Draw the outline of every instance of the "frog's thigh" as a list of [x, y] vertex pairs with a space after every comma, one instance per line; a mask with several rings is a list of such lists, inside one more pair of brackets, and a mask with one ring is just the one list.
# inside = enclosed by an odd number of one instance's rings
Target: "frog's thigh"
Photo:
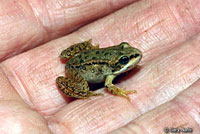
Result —
[[89, 91], [89, 88], [88, 83], [75, 69], [67, 69], [69, 70], [67, 74], [65, 75], [67, 76], [74, 80], [74, 84], [73, 82], [75, 89], [74, 87], [75, 92], [80, 93], [81, 93], [81, 96], [88, 97], [95, 96], [104, 95], [100, 93], [94, 93], [93, 91]]
[[[64, 76], [59, 76], [56, 80], [56, 82], [58, 86], [64, 94], [65, 94], [70, 97], [79, 98], [87, 98], [87, 92], [83, 93], [84, 92], [80, 92], [75, 88], [79, 85], [77, 85], [74, 83], [76, 82], [68, 78], [62, 77]], [[81, 87], [80, 85], [79, 87]]]
[[129, 99], [128, 94], [136, 93], [136, 90], [132, 90], [128, 91], [124, 90], [126, 88], [119, 89], [121, 88], [116, 87], [113, 83], [112, 85], [112, 82], [115, 77], [114, 75], [109, 75], [111, 76], [107, 76], [105, 83], [105, 87], [106, 86], [108, 91], [115, 95], [124, 97], [128, 99], [130, 102], [130, 97]]
[[59, 88], [60, 88], [62, 92], [71, 97], [80, 98], [87, 98], [91, 96], [102, 95], [98, 93], [94, 93], [91, 91], [89, 91], [89, 87], [87, 82], [77, 71], [73, 69], [69, 69], [68, 73], [67, 74], [68, 77], [66, 78], [61, 76], [56, 79], [57, 84]]
[[94, 49], [99, 49], [99, 48], [98, 44], [97, 46], [93, 46], [91, 43], [92, 40], [90, 38], [90, 40], [75, 44], [68, 48], [62, 51], [62, 52], [60, 56], [61, 58], [65, 60], [73, 56], [77, 56], [76, 55], [87, 50]]

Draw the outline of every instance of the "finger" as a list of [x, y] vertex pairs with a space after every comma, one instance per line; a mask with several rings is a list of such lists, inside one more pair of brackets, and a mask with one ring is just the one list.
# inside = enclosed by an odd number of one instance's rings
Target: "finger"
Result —
[[152, 133], [156, 134], [167, 133], [174, 133], [175, 131], [179, 131], [185, 133], [200, 133], [199, 124], [199, 120], [200, 106], [199, 108], [200, 100], [200, 89], [199, 91], [200, 85], [200, 80], [198, 80], [198, 81], [186, 90], [180, 94], [175, 98], [169, 102], [166, 103], [147, 113], [138, 118], [127, 125], [121, 128], [110, 133], [110, 134], [114, 134], [135, 133], [143, 133], [148, 134]]
[[[106, 133], [117, 128], [121, 127], [132, 120], [145, 113], [162, 104], [167, 102], [192, 84], [199, 79], [200, 71], [200, 61], [198, 60], [200, 57], [200, 48], [199, 44], [200, 38], [200, 33], [199, 35], [186, 43], [164, 54], [148, 63], [142, 70], [132, 78], [129, 78], [129, 80], [124, 81], [122, 85], [130, 85], [129, 88], [132, 89], [137, 89], [137, 94], [128, 96], [133, 100], [130, 104], [128, 100], [122, 98], [111, 95], [107, 95], [104, 97], [92, 98], [92, 101], [86, 100], [78, 100], [67, 105], [57, 113], [53, 116], [49, 120], [50, 127], [53, 132], [57, 130], [61, 130], [61, 132], [76, 133], [93, 133], [94, 131], [100, 133]], [[59, 124], [64, 124], [64, 126], [59, 127]]]
[[4, 71], [0, 70], [0, 117], [0, 132], [1, 134], [15, 133], [46, 133], [46, 134], [50, 133], [49, 128], [48, 130], [47, 124], [43, 117], [33, 110], [25, 103], [23, 101], [9, 82], [6, 76], [3, 72]]
[[0, 27], [0, 41], [1, 39], [0, 46], [1, 47], [0, 54], [0, 61], [1, 61], [11, 56], [34, 47], [48, 41], [60, 36], [71, 32], [83, 25], [84, 25], [92, 21], [115, 11], [116, 10], [133, 2], [135, 0], [120, 0], [116, 1], [110, 0], [109, 1], [105, 0], [100, 1], [98, 0], [87, 0], [77, 1], [79, 0], [73, 1], [69, 0], [59, 1], [55, 0], [47, 1], [25, 1], [25, 0], [14, 2], [16, 1], [10, 1], [4, 0], [0, 2], [0, 10], [1, 14], [0, 19], [1, 20]]
[[[144, 53], [142, 61], [141, 60], [142, 64], [147, 62], [153, 59], [163, 53], [181, 44], [195, 35], [200, 32], [200, 28], [199, 21], [200, 23], [199, 14], [200, 14], [199, 1], [197, 0], [186, 0], [184, 3], [180, 0], [167, 0], [146, 0], [135, 3], [120, 11], [109, 16], [109, 18], [103, 19], [96, 23], [87, 26], [79, 30], [78, 36], [82, 36], [83, 33], [90, 36], [88, 38], [92, 37], [94, 42], [101, 45], [99, 47], [106, 47], [109, 45], [115, 45], [125, 41], [129, 42], [133, 46], [139, 48]], [[61, 50], [66, 47], [66, 44], [63, 44]]]

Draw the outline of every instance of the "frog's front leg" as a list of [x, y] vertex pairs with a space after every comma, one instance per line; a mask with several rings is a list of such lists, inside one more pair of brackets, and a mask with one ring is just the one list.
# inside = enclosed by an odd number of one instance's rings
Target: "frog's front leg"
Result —
[[75, 44], [70, 47], [66, 49], [61, 52], [60, 57], [61, 58], [64, 60], [65, 60], [73, 56], [77, 56], [76, 55], [87, 50], [94, 49], [99, 49], [99, 45], [95, 46], [94, 47], [91, 43], [92, 39], [89, 39], [89, 40], [79, 43]]
[[68, 77], [59, 76], [56, 80], [56, 82], [58, 86], [64, 94], [65, 94], [70, 97], [79, 98], [88, 98], [92, 96], [104, 95], [100, 93], [94, 93], [94, 92], [89, 90], [89, 87], [87, 82], [79, 73], [72, 69], [71, 68], [68, 72]]
[[113, 83], [112, 85], [113, 79], [117, 76], [112, 75], [108, 75], [106, 78], [105, 82], [105, 86], [109, 92], [110, 92], [115, 95], [124, 97], [128, 99], [130, 102], [130, 97], [129, 99], [128, 94], [136, 93], [136, 90], [128, 90], [130, 91], [123, 90], [126, 88], [119, 89], [121, 88], [116, 87]]

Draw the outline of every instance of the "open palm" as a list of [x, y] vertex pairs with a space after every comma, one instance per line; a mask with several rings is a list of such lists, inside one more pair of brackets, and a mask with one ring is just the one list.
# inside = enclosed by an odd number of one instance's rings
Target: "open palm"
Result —
[[[0, 9], [1, 13], [0, 20], [0, 57], [1, 61], [0, 80], [0, 134], [22, 134], [20, 133], [32, 134], [98, 134], [110, 133], [117, 134], [129, 134], [133, 133], [144, 134], [157, 134], [164, 133], [164, 128], [177, 127], [192, 128], [195, 134], [200, 133], [200, 79], [200, 1], [198, 0], [153, 0], [143, 0], [139, 1], [129, 0], [92, 0], [38, 1], [30, 0], [26, 1], [2, 0], [0, 3]], [[142, 67], [139, 70], [124, 77], [116, 85], [119, 87], [127, 86], [126, 90], [137, 90], [137, 94], [130, 94], [131, 102], [124, 98], [112, 95], [107, 92], [102, 88], [96, 92], [102, 92], [105, 96], [97, 96], [90, 99], [83, 99], [73, 100], [62, 94], [56, 86], [55, 79], [59, 76], [64, 74], [64, 65], [60, 60], [59, 56], [61, 51], [73, 44], [90, 39], [92, 38], [94, 44], [99, 44], [101, 48], [116, 45], [123, 41], [129, 42], [132, 46], [140, 49], [143, 53], [143, 58], [139, 65]]]

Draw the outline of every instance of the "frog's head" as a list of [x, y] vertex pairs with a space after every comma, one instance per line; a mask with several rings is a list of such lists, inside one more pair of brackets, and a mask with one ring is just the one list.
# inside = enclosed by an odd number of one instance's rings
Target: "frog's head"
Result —
[[117, 61], [116, 59], [115, 68], [116, 66], [114, 73], [115, 74], [117, 75], [127, 71], [135, 67], [139, 61], [140, 61], [142, 57], [142, 53], [139, 49], [132, 47], [126, 42], [122, 42], [118, 47], [119, 47], [119, 55]]

